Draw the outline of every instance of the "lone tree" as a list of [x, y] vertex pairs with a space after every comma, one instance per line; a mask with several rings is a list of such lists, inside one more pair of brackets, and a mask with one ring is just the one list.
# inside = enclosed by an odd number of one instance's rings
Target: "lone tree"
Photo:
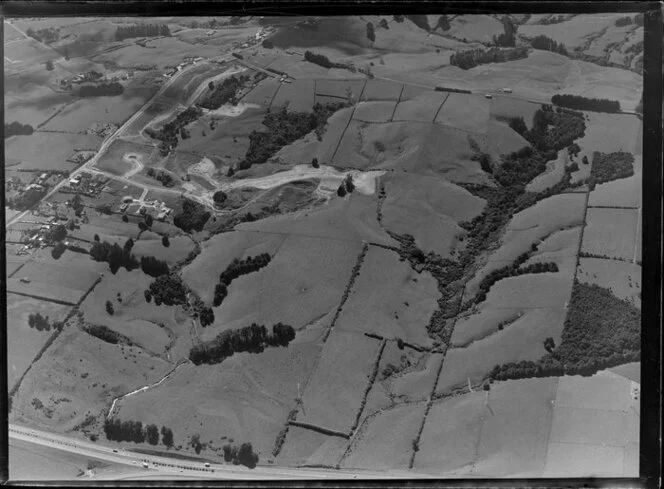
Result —
[[153, 445], [157, 445], [159, 442], [159, 430], [157, 426], [153, 424], [151, 424], [146, 427], [146, 437], [149, 444]]
[[169, 237], [168, 235], [164, 235], [162, 238], [162, 243], [164, 247], [168, 247], [170, 246], [170, 242]]
[[311, 164], [313, 168], [319, 168], [320, 166], [316, 157], [315, 156], [312, 160]]
[[164, 426], [162, 426], [161, 431], [162, 438], [162, 442], [165, 446], [169, 447], [173, 446], [173, 433], [171, 429], [167, 428]]
[[210, 91], [211, 89], [211, 91], [215, 89], [215, 86], [213, 81], [210, 81], [208, 85], [209, 89]]
[[122, 221], [124, 222], [128, 222], [128, 216], [125, 214], [123, 214], [122, 217]]
[[144, 292], [144, 294], [146, 302], [150, 303], [151, 302], [152, 296], [151, 292], [147, 289]]
[[550, 353], [552, 353], [555, 348], [555, 343], [552, 337], [547, 337], [543, 342], [545, 350]]
[[343, 197], [347, 194], [345, 186], [343, 181], [338, 188], [337, 193], [337, 194], [339, 197]]
[[224, 191], [220, 190], [216, 192], [215, 192], [213, 196], [213, 201], [214, 201], [216, 205], [222, 205], [227, 199], [227, 195]]
[[258, 455], [254, 452], [251, 443], [243, 443], [240, 447], [237, 454], [237, 458], [240, 464], [244, 465], [249, 468], [255, 468], [256, 464], [258, 463], [259, 459]]
[[114, 315], [114, 310], [112, 302], [109, 300], [107, 300], [106, 303], [106, 310], [109, 315]]
[[54, 69], [54, 65], [52, 60], [47, 60], [45, 64], [46, 68], [48, 71], [52, 71]]
[[152, 227], [153, 223], [153, 216], [150, 214], [146, 214], [145, 218], [145, 222], [148, 228]]
[[366, 26], [366, 32], [367, 38], [372, 42], [376, 41], [375, 40], [375, 31], [374, 26], [372, 22], [368, 22]]
[[100, 240], [100, 238], [98, 234], [95, 234], [94, 237], [94, 241], [99, 242]]
[[588, 160], [587, 156], [584, 155], [583, 160], [582, 158], [582, 163], [586, 165], [589, 164], [589, 160]]
[[51, 254], [54, 259], [59, 259], [65, 251], [66, 247], [62, 242], [58, 242], [54, 247], [52, 250]]

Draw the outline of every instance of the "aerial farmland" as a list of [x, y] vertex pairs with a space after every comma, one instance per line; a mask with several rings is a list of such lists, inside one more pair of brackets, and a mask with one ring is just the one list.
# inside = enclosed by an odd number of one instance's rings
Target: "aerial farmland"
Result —
[[10, 480], [262, 479], [635, 477], [639, 476], [642, 254], [643, 157], [644, 13], [617, 14], [421, 15], [4, 18], [6, 289]]

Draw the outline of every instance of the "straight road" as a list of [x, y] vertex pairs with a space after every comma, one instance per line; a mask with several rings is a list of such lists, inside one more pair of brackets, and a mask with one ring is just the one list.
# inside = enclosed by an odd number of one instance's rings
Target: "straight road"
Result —
[[[9, 424], [8, 429], [10, 438], [110, 462], [143, 468], [143, 462], [147, 463], [149, 468], [145, 473], [145, 477], [162, 478], [176, 476], [233, 480], [262, 480], [277, 479], [286, 480], [309, 479], [383, 479], [410, 478], [419, 475], [407, 472], [391, 472], [350, 471], [344, 470], [297, 468], [258, 466], [254, 470], [241, 466], [211, 463], [209, 467], [205, 467], [204, 462], [187, 461], [166, 457], [140, 454], [120, 448], [116, 449], [97, 443], [88, 442], [73, 438]], [[422, 474], [423, 479], [430, 477]]]

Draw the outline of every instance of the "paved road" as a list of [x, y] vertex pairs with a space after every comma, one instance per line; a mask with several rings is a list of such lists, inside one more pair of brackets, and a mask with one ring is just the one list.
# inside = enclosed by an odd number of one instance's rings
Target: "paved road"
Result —
[[209, 468], [205, 467], [203, 462], [184, 461], [172, 458], [140, 454], [119, 448], [118, 449], [98, 443], [89, 442], [15, 425], [8, 424], [8, 433], [10, 438], [110, 462], [136, 467], [142, 470], [142, 462], [146, 462], [150, 468], [145, 470], [145, 477], [162, 478], [172, 476], [188, 476], [215, 479], [247, 480], [290, 479], [384, 479], [409, 478], [420, 475], [407, 472], [392, 472], [348, 471], [344, 470], [296, 468], [261, 466], [251, 469], [241, 466], [211, 463]]

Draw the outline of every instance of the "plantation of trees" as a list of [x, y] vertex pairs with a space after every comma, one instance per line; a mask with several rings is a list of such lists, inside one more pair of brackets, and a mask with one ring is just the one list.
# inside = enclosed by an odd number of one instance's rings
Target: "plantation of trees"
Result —
[[120, 95], [125, 91], [123, 85], [117, 82], [110, 83], [104, 83], [97, 85], [82, 85], [78, 91], [78, 96], [83, 97], [115, 96]]
[[458, 67], [462, 69], [467, 70], [479, 65], [490, 63], [499, 63], [522, 59], [528, 57], [528, 49], [524, 47], [502, 49], [497, 47], [487, 49], [478, 49], [456, 52], [450, 57], [450, 65]]
[[319, 54], [314, 53], [310, 51], [305, 51], [304, 58], [307, 61], [318, 65], [328, 69], [333, 68], [347, 68], [347, 65], [339, 63], [335, 63], [331, 61], [327, 56]]
[[241, 169], [248, 169], [254, 164], [260, 164], [265, 162], [282, 148], [301, 138], [315, 129], [318, 138], [322, 138], [322, 134], [328, 119], [333, 113], [348, 105], [344, 103], [322, 105], [317, 103], [314, 107], [313, 113], [303, 112], [288, 112], [286, 105], [277, 110], [269, 110], [262, 124], [269, 129], [265, 131], [252, 131], [249, 137], [249, 146], [244, 159], [237, 165]]
[[139, 265], [138, 261], [130, 252], [126, 247], [120, 247], [116, 242], [112, 245], [104, 240], [104, 242], [94, 241], [90, 250], [90, 255], [95, 261], [108, 262], [112, 273], [114, 274], [118, 271], [120, 267], [124, 267], [128, 271], [136, 269]]
[[634, 157], [631, 153], [625, 152], [603, 153], [595, 151], [593, 154], [593, 160], [591, 168], [591, 175], [589, 179], [589, 187], [594, 190], [595, 185], [598, 184], [629, 177], [634, 175], [634, 170], [633, 165], [634, 161]]
[[235, 258], [220, 275], [219, 282], [216, 286], [213, 303], [214, 307], [220, 306], [227, 294], [227, 288], [233, 280], [243, 275], [258, 271], [269, 264], [271, 257], [268, 253], [258, 255], [241, 260]]
[[607, 99], [603, 99], [589, 98], [577, 95], [563, 94], [556, 94], [551, 99], [552, 103], [560, 107], [565, 107], [577, 110], [583, 110], [599, 112], [613, 113], [620, 112], [620, 102]]
[[169, 268], [167, 263], [156, 258], [152, 256], [142, 256], [140, 262], [141, 268], [144, 273], [153, 277], [158, 277], [169, 273]]
[[175, 274], [170, 274], [166, 275], [161, 275], [149, 285], [149, 291], [154, 300], [154, 304], [158, 306], [162, 304], [169, 305], [177, 305], [186, 304], [187, 300], [186, 296], [187, 292], [183, 283], [179, 276]]
[[206, 210], [204, 206], [192, 200], [185, 198], [182, 202], [180, 209], [175, 212], [174, 217], [174, 224], [185, 232], [197, 231], [201, 231], [210, 217], [211, 216], [210, 212]]
[[237, 92], [250, 78], [248, 75], [242, 75], [238, 77], [232, 76], [223, 80], [221, 83], [217, 83], [210, 92], [209, 91], [198, 105], [209, 110], [214, 110], [231, 101], [232, 102]]
[[261, 353], [266, 347], [275, 346], [287, 346], [295, 337], [295, 330], [291, 326], [280, 323], [273, 324], [272, 333], [268, 333], [266, 326], [254, 323], [249, 326], [233, 330], [225, 330], [214, 339], [207, 342], [203, 342], [192, 347], [189, 354], [189, 358], [195, 365], [219, 363], [236, 353], [244, 352]]
[[[159, 444], [159, 435], [160, 431], [156, 424], [152, 424], [148, 425], [144, 428], [141, 421], [125, 421], [106, 419], [104, 425], [104, 431], [107, 439], [112, 441], [142, 443], [146, 441], [153, 446]], [[169, 447], [173, 445], [173, 434], [171, 428], [161, 427], [162, 443]]]
[[490, 375], [494, 379], [499, 380], [566, 375], [592, 375], [600, 370], [621, 364], [640, 360], [641, 330], [640, 324], [641, 318], [640, 310], [627, 301], [618, 299], [607, 289], [594, 284], [583, 284], [575, 281], [568, 313], [564, 326], [561, 343], [537, 362], [525, 361], [495, 366]]
[[563, 55], [567, 56], [568, 52], [566, 47], [563, 43], [559, 43], [552, 39], [544, 35], [539, 35], [532, 39], [531, 44], [534, 49], [551, 51]]
[[6, 139], [12, 136], [19, 135], [30, 135], [34, 132], [34, 128], [30, 125], [26, 124], [22, 124], [15, 121], [8, 124], [6, 122], [4, 125], [4, 138]]
[[129, 38], [146, 37], [154, 37], [163, 36], [170, 37], [171, 33], [169, 27], [165, 24], [139, 24], [125, 27], [122, 26], [118, 27], [115, 34], [115, 41], [121, 41]]

